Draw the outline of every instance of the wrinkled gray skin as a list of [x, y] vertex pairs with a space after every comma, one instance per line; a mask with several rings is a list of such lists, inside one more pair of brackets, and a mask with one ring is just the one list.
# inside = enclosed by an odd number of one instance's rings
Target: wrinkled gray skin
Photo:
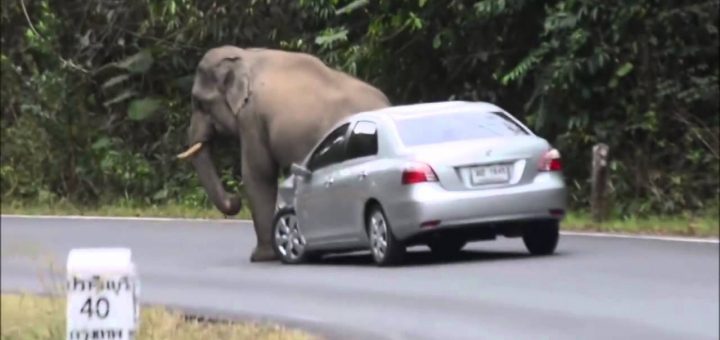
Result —
[[216, 207], [226, 215], [236, 215], [242, 207], [238, 196], [228, 194], [224, 189], [210, 155], [208, 142], [220, 134], [236, 136], [240, 140], [241, 168], [244, 184], [248, 197], [257, 240], [257, 244], [251, 256], [251, 261], [266, 261], [277, 260], [271, 245], [271, 227], [276, 201], [280, 169], [287, 169], [292, 163], [301, 161], [314, 145], [331, 126], [344, 117], [357, 112], [387, 107], [390, 103], [386, 96], [375, 87], [328, 67], [317, 58], [306, 54], [258, 48], [244, 49], [232, 46], [222, 46], [208, 51], [198, 65], [192, 90], [193, 110], [188, 131], [189, 147], [201, 142], [203, 146], [193, 152], [189, 150], [181, 158], [189, 157], [207, 194]]

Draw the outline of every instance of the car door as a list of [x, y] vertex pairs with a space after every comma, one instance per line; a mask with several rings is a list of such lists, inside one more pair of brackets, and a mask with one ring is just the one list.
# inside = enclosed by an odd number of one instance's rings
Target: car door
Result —
[[340, 229], [339, 240], [358, 241], [365, 239], [363, 208], [370, 191], [369, 170], [368, 165], [377, 158], [378, 151], [377, 128], [376, 123], [362, 119], [354, 125], [348, 137], [345, 160], [340, 164], [340, 168], [336, 170], [333, 185], [334, 203], [330, 222]]
[[311, 155], [307, 164], [307, 168], [311, 172], [311, 176], [304, 180], [299, 179], [296, 202], [296, 211], [302, 227], [304, 235], [309, 242], [317, 242], [321, 243], [330, 242], [338, 238], [340, 232], [334, 221], [333, 211], [337, 211], [335, 206], [338, 201], [334, 186], [335, 174], [345, 156], [346, 141], [350, 124], [346, 123], [333, 130], [318, 146]]

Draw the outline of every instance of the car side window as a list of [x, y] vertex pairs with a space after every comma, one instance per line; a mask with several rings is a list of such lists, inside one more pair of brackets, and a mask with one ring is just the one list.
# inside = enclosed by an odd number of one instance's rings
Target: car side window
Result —
[[309, 170], [313, 171], [318, 169], [344, 160], [345, 158], [345, 142], [348, 128], [350, 123], [346, 123], [332, 131], [319, 145], [311, 157], [308, 164]]
[[358, 158], [377, 154], [378, 150], [377, 129], [376, 125], [374, 123], [366, 121], [359, 121], [355, 126], [348, 140], [347, 155], [348, 159]]

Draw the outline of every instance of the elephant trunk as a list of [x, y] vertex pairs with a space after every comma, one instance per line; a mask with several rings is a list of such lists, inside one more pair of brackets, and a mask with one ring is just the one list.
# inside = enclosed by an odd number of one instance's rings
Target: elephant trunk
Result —
[[192, 163], [197, 173], [201, 183], [214, 205], [224, 214], [230, 216], [236, 215], [240, 210], [242, 206], [240, 200], [237, 196], [228, 194], [225, 190], [218, 176], [216, 169], [212, 160], [208, 146], [200, 144], [199, 149], [193, 152]]

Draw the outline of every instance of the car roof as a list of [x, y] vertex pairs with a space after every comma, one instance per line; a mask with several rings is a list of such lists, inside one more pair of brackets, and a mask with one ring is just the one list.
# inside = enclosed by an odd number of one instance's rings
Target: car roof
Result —
[[443, 101], [441, 102], [436, 102], [412, 104], [400, 105], [392, 106], [375, 110], [360, 112], [353, 115], [353, 119], [360, 119], [364, 117], [382, 118], [389, 117], [394, 120], [401, 120], [407, 118], [412, 118], [427, 115], [438, 115], [470, 111], [474, 111], [489, 112], [493, 111], [500, 112], [506, 111], [493, 104], [479, 101], [474, 102], [466, 101]]
[[[313, 148], [312, 150], [334, 130], [343, 125], [348, 124], [354, 124], [359, 121], [365, 119], [372, 119], [378, 123], [389, 123], [407, 118], [419, 117], [424, 115], [443, 114], [448, 114], [472, 111], [477, 112], [500, 112], [508, 115], [511, 119], [517, 123], [527, 132], [532, 135], [534, 133], [525, 126], [509, 113], [498, 106], [487, 102], [477, 101], [444, 101], [423, 103], [409, 104], [391, 106], [379, 109], [359, 112], [344, 118], [337, 122], [330, 128], [326, 132]], [[308, 157], [312, 151], [310, 151], [306, 157]]]
[[499, 113], [505, 116], [517, 124], [530, 135], [535, 135], [532, 131], [515, 117], [511, 114], [495, 104], [479, 101], [445, 101], [413, 104], [397, 105], [369, 111], [359, 112], [346, 118], [336, 125], [337, 126], [349, 122], [355, 122], [365, 119], [372, 119], [379, 123], [390, 124], [407, 119], [432, 115], [438, 115], [473, 112], [477, 113], [488, 112]]

